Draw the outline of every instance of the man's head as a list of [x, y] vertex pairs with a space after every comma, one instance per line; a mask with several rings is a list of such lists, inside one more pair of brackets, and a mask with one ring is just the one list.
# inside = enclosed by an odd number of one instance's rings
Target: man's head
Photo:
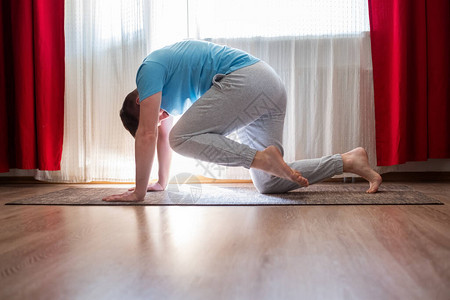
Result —
[[137, 89], [135, 89], [125, 97], [122, 108], [120, 111], [120, 116], [123, 124], [126, 129], [130, 132], [133, 137], [135, 137], [139, 122], [139, 114], [140, 110], [139, 103], [139, 95]]

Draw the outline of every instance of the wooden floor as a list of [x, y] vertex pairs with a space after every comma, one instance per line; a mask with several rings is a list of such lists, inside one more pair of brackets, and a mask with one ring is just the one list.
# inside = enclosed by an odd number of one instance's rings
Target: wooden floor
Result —
[[446, 205], [364, 206], [211, 207], [116, 207], [4, 206], [8, 201], [65, 188], [68, 185], [38, 184], [0, 184], [0, 299], [409, 299], [450, 299], [450, 182], [405, 182], [412, 188], [442, 201]]

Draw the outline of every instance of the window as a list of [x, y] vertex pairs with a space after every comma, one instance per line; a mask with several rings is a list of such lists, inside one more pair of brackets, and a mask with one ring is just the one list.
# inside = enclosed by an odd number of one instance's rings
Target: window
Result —
[[239, 0], [216, 1], [206, 0], [187, 0], [189, 37], [198, 38], [233, 38], [259, 36], [264, 37], [295, 36], [349, 35], [369, 31], [369, 26], [367, 0], [341, 0], [337, 1], [323, 0], [247, 0], [243, 1]]

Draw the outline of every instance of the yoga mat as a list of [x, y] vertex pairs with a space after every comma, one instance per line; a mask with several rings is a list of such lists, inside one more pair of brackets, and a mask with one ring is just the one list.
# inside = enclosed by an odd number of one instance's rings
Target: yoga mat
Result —
[[364, 193], [369, 184], [321, 183], [282, 194], [260, 194], [253, 186], [235, 187], [221, 187], [217, 185], [197, 184], [169, 185], [165, 191], [157, 192], [148, 192], [143, 202], [105, 202], [101, 200], [104, 196], [125, 192], [127, 188], [81, 188], [73, 187], [29, 198], [22, 199], [7, 203], [7, 205], [94, 205], [121, 206], [130, 205], [139, 206], [156, 205], [165, 206], [169, 205], [218, 206], [298, 205], [393, 205], [416, 204], [444, 204], [440, 201], [401, 185], [382, 185], [378, 193], [372, 194]]

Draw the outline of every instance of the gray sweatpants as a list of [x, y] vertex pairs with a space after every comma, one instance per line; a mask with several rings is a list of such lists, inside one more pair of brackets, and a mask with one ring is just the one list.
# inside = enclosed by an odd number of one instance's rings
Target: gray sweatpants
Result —
[[[286, 107], [286, 92], [282, 81], [272, 68], [264, 62], [259, 62], [226, 75], [218, 74], [214, 77], [211, 88], [185, 112], [170, 133], [170, 144], [173, 150], [182, 155], [227, 166], [241, 166], [249, 168], [257, 151], [260, 151], [271, 145], [276, 146], [283, 155], [282, 141], [283, 129]], [[343, 172], [343, 164], [341, 154], [314, 159], [299, 160], [287, 164], [292, 168], [299, 171], [312, 184]], [[283, 193], [300, 187], [297, 183], [277, 177], [256, 169], [250, 169], [250, 173], [255, 187], [262, 193]], [[225, 137], [236, 130], [240, 142]]]

